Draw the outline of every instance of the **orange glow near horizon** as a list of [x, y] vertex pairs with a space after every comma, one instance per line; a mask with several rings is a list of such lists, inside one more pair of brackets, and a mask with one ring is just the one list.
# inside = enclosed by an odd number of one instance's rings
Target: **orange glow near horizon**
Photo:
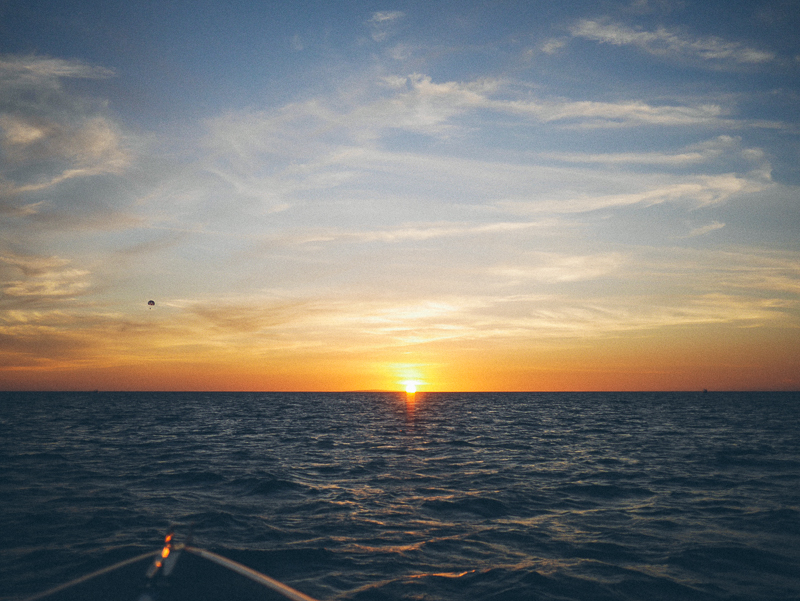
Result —
[[297, 351], [271, 354], [222, 346], [170, 347], [152, 349], [149, 357], [119, 349], [103, 355], [102, 341], [82, 348], [84, 359], [0, 367], [0, 390], [326, 391], [376, 390], [448, 392], [497, 391], [667, 390], [800, 390], [800, 339], [792, 329], [738, 329], [713, 326], [700, 328], [620, 335], [616, 337], [501, 345], [490, 342], [465, 344], [454, 341], [420, 346], [416, 349], [414, 363], [391, 362], [391, 349], [381, 354]]

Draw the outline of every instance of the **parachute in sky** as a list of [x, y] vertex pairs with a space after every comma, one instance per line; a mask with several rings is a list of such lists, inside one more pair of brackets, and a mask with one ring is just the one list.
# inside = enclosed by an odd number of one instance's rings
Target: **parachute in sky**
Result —
[[153, 307], [151, 306], [155, 306], [155, 302], [153, 300], [149, 300], [147, 304], [149, 305], [147, 306]]

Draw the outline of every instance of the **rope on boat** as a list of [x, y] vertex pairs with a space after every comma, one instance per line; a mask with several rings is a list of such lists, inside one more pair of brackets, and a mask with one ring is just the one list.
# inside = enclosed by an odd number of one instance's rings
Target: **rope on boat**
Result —
[[23, 601], [35, 601], [54, 594], [110, 572], [153, 556], [159, 555], [161, 550], [148, 552], [143, 554], [120, 562], [62, 584], [27, 598]]
[[204, 549], [187, 546], [185, 546], [184, 550], [216, 563], [271, 589], [294, 601], [317, 601], [317, 600], [278, 581], [244, 565], [212, 552]]

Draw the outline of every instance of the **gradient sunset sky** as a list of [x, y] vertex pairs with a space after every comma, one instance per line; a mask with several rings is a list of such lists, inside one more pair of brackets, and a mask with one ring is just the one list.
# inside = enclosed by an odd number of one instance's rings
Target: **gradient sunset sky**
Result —
[[800, 1], [685, 0], [436, 2], [100, 1], [5, 0], [0, 9], [0, 389], [225, 390], [402, 390], [410, 380], [421, 390], [608, 390], [799, 389], [800, 377]]

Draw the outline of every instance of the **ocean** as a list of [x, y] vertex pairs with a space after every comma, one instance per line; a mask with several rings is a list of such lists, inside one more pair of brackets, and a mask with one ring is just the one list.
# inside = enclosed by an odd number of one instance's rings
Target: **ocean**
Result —
[[395, 393], [0, 393], [0, 600], [18, 599], [121, 560], [157, 548], [169, 528], [193, 533], [193, 543], [241, 562], [323, 600], [678, 600], [800, 600], [800, 393], [418, 393], [412, 397]]

